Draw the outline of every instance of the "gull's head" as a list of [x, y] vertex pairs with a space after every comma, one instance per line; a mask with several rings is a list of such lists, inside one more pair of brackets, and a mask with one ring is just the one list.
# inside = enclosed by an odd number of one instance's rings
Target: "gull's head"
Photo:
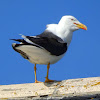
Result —
[[63, 16], [60, 21], [59, 24], [64, 25], [64, 27], [72, 31], [79, 30], [77, 29], [82, 29], [87, 30], [87, 27], [83, 24], [78, 21], [75, 17], [71, 16]]

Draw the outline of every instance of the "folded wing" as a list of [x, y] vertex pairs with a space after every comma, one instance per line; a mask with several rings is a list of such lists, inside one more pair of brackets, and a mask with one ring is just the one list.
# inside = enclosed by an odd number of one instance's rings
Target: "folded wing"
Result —
[[16, 44], [16, 47], [24, 45], [28, 45], [35, 46], [41, 49], [44, 49], [51, 53], [52, 55], [56, 55], [57, 56], [61, 55], [65, 53], [67, 49], [67, 43], [64, 43], [62, 39], [56, 36], [49, 32], [48, 34], [44, 32], [44, 33], [41, 34], [36, 36], [26, 36], [22, 35], [22, 37], [25, 39], [12, 39], [19, 42], [21, 42], [21, 44]]

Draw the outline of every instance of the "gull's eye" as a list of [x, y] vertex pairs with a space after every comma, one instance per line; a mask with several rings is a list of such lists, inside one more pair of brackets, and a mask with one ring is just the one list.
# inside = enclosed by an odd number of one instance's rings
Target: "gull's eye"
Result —
[[70, 19], [73, 20], [75, 19]]

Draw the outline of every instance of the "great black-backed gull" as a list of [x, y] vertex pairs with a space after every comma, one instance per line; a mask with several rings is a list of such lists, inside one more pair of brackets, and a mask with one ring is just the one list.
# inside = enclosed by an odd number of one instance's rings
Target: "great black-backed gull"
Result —
[[51, 24], [47, 25], [47, 27], [46, 29], [42, 34], [34, 36], [27, 36], [21, 35], [23, 36], [21, 37], [25, 39], [12, 39], [13, 40], [20, 42], [20, 44], [13, 43], [12, 45], [13, 49], [19, 53], [26, 59], [30, 62], [34, 64], [35, 64], [34, 68], [35, 78], [35, 83], [38, 83], [36, 75], [36, 68], [36, 64], [43, 64], [47, 65], [47, 74], [45, 82], [53, 82], [53, 80], [50, 80], [48, 77], [49, 72], [50, 64], [53, 64], [60, 60], [65, 54], [72, 39], [73, 32], [76, 30], [81, 29], [87, 30], [87, 27], [78, 21], [75, 17], [66, 15], [62, 17], [58, 24]]

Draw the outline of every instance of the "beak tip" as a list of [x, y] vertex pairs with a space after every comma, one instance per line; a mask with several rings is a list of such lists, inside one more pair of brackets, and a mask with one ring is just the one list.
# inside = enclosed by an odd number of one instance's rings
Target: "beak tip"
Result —
[[87, 30], [87, 26], [86, 28], [82, 28], [83, 30]]
[[81, 28], [84, 30], [87, 30], [87, 27], [83, 24], [81, 24]]

